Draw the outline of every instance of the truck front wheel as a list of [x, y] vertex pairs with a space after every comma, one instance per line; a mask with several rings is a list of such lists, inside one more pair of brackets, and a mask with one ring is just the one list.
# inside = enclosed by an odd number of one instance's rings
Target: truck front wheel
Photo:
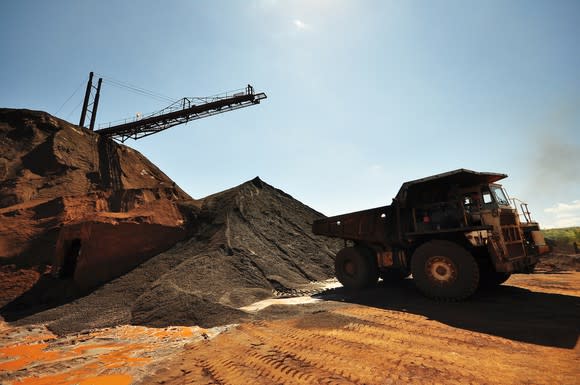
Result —
[[358, 246], [356, 247], [348, 247], [344, 248], [337, 253], [335, 260], [335, 274], [340, 283], [347, 289], [359, 289], [368, 288], [376, 285], [378, 278], [378, 268], [377, 263], [371, 251], [363, 247]]
[[411, 269], [416, 287], [425, 295], [432, 298], [455, 301], [466, 298], [473, 294], [478, 287], [479, 279], [479, 267], [473, 256], [464, 248], [450, 241], [437, 240], [428, 242], [420, 246], [413, 254], [411, 264]]

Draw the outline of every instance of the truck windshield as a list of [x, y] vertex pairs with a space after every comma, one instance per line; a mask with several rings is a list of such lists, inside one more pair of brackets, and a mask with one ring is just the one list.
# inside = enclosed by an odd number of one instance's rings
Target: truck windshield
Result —
[[490, 188], [495, 198], [499, 205], [510, 206], [509, 201], [505, 194], [503, 190], [500, 186], [490, 186]]

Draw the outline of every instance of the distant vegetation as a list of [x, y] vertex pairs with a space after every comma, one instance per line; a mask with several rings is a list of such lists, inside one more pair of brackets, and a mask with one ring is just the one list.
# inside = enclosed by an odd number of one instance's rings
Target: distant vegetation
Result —
[[572, 251], [574, 242], [578, 243], [579, 248], [580, 246], [580, 227], [567, 227], [569, 228], [546, 229], [541, 230], [546, 238], [554, 242], [555, 242], [556, 249], [559, 249], [568, 251]]

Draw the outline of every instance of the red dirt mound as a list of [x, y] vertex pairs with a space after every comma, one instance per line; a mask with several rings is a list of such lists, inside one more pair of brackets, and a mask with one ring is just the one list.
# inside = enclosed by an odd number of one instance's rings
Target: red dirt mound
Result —
[[[186, 219], [177, 202], [192, 199], [154, 165], [137, 151], [39, 111], [0, 109], [0, 264], [13, 264], [24, 267], [56, 263], [58, 268], [71, 269], [63, 264], [69, 263], [72, 253], [78, 268], [74, 275], [75, 280], [82, 285], [89, 287], [124, 273], [148, 257], [167, 249], [185, 236]], [[102, 269], [105, 264], [115, 265], [114, 269]], [[129, 238], [134, 241], [129, 244], [124, 240]], [[135, 225], [139, 225], [139, 231], [134, 230]]]

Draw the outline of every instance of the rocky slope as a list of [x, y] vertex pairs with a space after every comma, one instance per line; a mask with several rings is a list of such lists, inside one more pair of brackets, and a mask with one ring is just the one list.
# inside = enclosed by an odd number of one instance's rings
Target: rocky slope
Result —
[[192, 199], [154, 165], [138, 152], [43, 112], [26, 110], [0, 109], [0, 263], [15, 263], [20, 266], [28, 265], [51, 264], [54, 260], [53, 250], [61, 227], [68, 224], [89, 221], [113, 224], [124, 223], [147, 223], [173, 228], [183, 227], [185, 219], [176, 202]]
[[[333, 275], [333, 257], [337, 249], [336, 243], [311, 234], [311, 223], [322, 215], [277, 189], [256, 178], [237, 187], [197, 200], [192, 199], [138, 152], [41, 112], [1, 109], [0, 128], [2, 155], [0, 166], [0, 265], [4, 283], [0, 283], [0, 292], [11, 294], [0, 297], [1, 315], [7, 320], [25, 324], [42, 322], [58, 333], [125, 324], [158, 326], [173, 325], [218, 325], [240, 320], [250, 316], [238, 308], [270, 296], [277, 291], [298, 289], [312, 281], [327, 279]], [[101, 284], [117, 277], [88, 294], [68, 285], [71, 278], [77, 283]], [[53, 269], [42, 266], [53, 263], [69, 273], [56, 277]], [[72, 254], [74, 264], [65, 264]], [[33, 269], [23, 270], [29, 264]]]
[[273, 292], [300, 288], [311, 281], [327, 279], [333, 275], [333, 258], [338, 246], [310, 233], [312, 220], [322, 215], [257, 178], [237, 187], [202, 199], [195, 235], [165, 252], [153, 257], [126, 274], [108, 283], [86, 296], [47, 310], [38, 309], [33, 312], [37, 295], [33, 289], [25, 296], [2, 309], [1, 314], [9, 321], [15, 321], [19, 324], [47, 323], [50, 329], [60, 334], [100, 327], [131, 324], [161, 327], [171, 325], [200, 325], [205, 327], [237, 322], [251, 316], [238, 309], [260, 299], [272, 296]]

